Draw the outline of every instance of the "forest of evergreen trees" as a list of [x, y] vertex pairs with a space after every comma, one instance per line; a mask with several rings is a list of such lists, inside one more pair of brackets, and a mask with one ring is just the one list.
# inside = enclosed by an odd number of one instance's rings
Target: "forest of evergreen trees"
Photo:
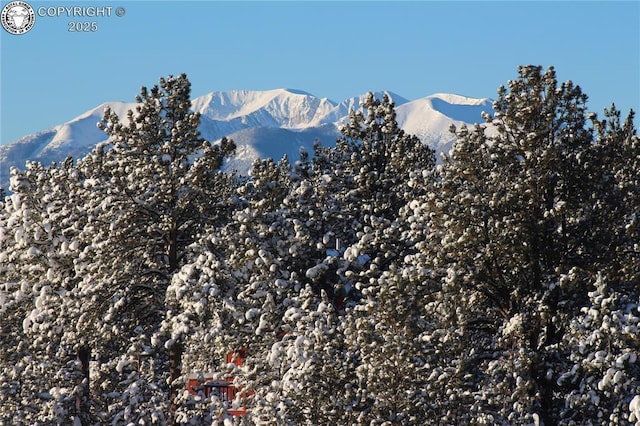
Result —
[[[84, 157], [48, 166], [33, 162], [12, 171], [10, 192], [0, 204], [0, 423], [10, 425], [132, 425], [165, 424], [359, 425], [487, 424], [530, 425], [640, 424], [640, 145], [631, 111], [625, 119], [613, 105], [600, 116], [586, 110], [587, 96], [573, 82], [558, 83], [553, 67], [520, 66], [516, 78], [499, 88], [493, 110], [480, 117], [485, 123], [453, 129], [457, 139], [450, 154], [436, 160], [433, 150], [397, 127], [392, 99], [368, 96], [341, 131], [342, 137], [329, 147], [317, 143], [313, 153], [302, 152], [298, 161], [264, 159], [255, 164], [249, 177], [223, 171], [225, 160], [235, 153], [233, 140], [212, 143], [199, 137], [199, 115], [190, 111], [190, 83], [185, 75], [171, 76], [137, 95], [138, 107], [123, 120], [107, 109], [100, 126], [111, 138]], [[213, 372], [216, 379], [233, 378], [238, 392], [234, 403], [186, 392], [187, 375]], [[247, 352], [242, 366], [226, 362], [227, 353]], [[247, 416], [229, 416], [229, 408], [246, 406]]]

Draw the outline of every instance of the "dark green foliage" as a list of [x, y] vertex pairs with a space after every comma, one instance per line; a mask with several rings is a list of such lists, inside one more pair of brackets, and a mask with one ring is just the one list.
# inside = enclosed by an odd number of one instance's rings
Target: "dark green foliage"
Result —
[[395, 105], [386, 93], [381, 100], [375, 98], [372, 93], [368, 93], [361, 106], [363, 110], [351, 112], [348, 123], [342, 129], [343, 137], [337, 141], [337, 150], [347, 162], [342, 166], [351, 172], [352, 185], [356, 192], [351, 196], [368, 201], [363, 204], [363, 213], [393, 219], [401, 206], [416, 195], [406, 186], [411, 172], [420, 172], [431, 169], [435, 165], [434, 151], [422, 143], [417, 137], [407, 134], [399, 128], [395, 118]]
[[[588, 301], [588, 291], [594, 277], [617, 257], [613, 248], [623, 242], [615, 234], [624, 228], [605, 214], [621, 202], [610, 190], [627, 184], [610, 178], [615, 165], [604, 158], [606, 153], [619, 152], [620, 148], [604, 147], [594, 142], [593, 131], [587, 127], [586, 96], [571, 81], [558, 85], [553, 68], [543, 72], [540, 66], [519, 67], [519, 78], [499, 89], [493, 116], [486, 115], [488, 125], [457, 129], [457, 140], [451, 155], [445, 159], [440, 184], [439, 214], [436, 222], [444, 244], [436, 254], [438, 265], [446, 267], [445, 288], [455, 294], [463, 290], [463, 296], [456, 300], [457, 319], [464, 327], [468, 348], [463, 354], [465, 374], [471, 374], [468, 390], [484, 395], [479, 410], [492, 418], [508, 422], [532, 421], [526, 413], [536, 412], [547, 425], [557, 419], [562, 402], [556, 389], [554, 371], [561, 370], [567, 361], [560, 342], [571, 320]], [[625, 134], [618, 124], [610, 123], [617, 133]], [[619, 211], [614, 214], [619, 220], [626, 215]], [[494, 385], [502, 381], [504, 389]], [[618, 136], [620, 146], [625, 138]], [[627, 140], [631, 137], [627, 124]]]
[[640, 145], [633, 121], [635, 116], [633, 110], [622, 123], [620, 111], [613, 106], [604, 112], [604, 120], [598, 120], [595, 114], [591, 116], [596, 134], [594, 164], [601, 169], [600, 179], [597, 183], [601, 196], [594, 204], [594, 213], [603, 227], [601, 234], [605, 237], [594, 242], [594, 250], [599, 252], [602, 269], [607, 271], [612, 280], [626, 286], [635, 286], [640, 278], [640, 248], [638, 244], [640, 238]]

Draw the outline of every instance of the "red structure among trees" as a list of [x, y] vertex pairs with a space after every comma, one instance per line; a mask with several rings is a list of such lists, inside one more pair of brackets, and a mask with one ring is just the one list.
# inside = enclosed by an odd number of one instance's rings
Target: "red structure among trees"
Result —
[[[234, 409], [233, 404], [238, 396], [248, 396], [252, 392], [246, 392], [242, 395], [242, 390], [238, 388], [234, 385], [234, 377], [229, 377], [224, 380], [214, 380], [215, 373], [205, 373], [203, 374], [191, 374], [188, 376], [186, 389], [193, 395], [200, 395], [206, 398], [216, 397], [226, 406], [227, 412], [233, 416], [243, 416], [247, 414], [246, 406], [242, 405]], [[226, 358], [227, 364], [233, 364], [238, 367], [243, 366], [246, 355], [246, 349], [242, 349], [237, 352], [228, 352]]]

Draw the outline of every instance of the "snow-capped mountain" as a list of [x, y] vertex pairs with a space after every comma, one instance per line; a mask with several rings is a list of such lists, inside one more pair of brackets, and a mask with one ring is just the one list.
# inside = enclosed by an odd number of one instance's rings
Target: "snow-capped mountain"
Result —
[[[290, 89], [277, 89], [266, 91], [252, 91], [242, 90], [223, 92], [212, 92], [192, 100], [192, 109], [201, 114], [200, 130], [203, 137], [214, 141], [226, 136], [232, 138], [238, 147], [237, 155], [228, 166], [246, 174], [255, 159], [270, 157], [278, 159], [286, 154], [291, 160], [297, 160], [301, 146], [311, 153], [314, 141], [318, 139], [325, 145], [333, 145], [339, 134], [339, 126], [346, 121], [350, 110], [358, 108], [363, 96], [350, 98], [339, 103], [304, 92]], [[0, 186], [6, 187], [11, 166], [23, 167], [26, 161], [37, 161], [47, 164], [71, 156], [77, 159], [90, 151], [96, 144], [107, 140], [107, 136], [95, 126], [101, 119], [107, 105], [126, 122], [126, 111], [135, 108], [135, 103], [115, 102], [106, 102], [65, 123], [37, 133], [25, 136], [7, 145], [0, 145]], [[386, 91], [396, 104], [398, 124], [406, 131], [415, 135], [438, 151], [448, 151], [454, 137], [448, 132], [451, 124], [473, 123], [482, 121], [481, 112], [490, 110], [492, 101], [488, 99], [475, 99], [449, 94], [436, 94], [412, 101]]]
[[320, 125], [336, 106], [326, 98], [318, 98], [305, 92], [288, 89], [278, 89], [263, 92], [249, 91], [213, 92], [195, 99], [192, 104], [192, 109], [213, 120], [230, 123], [238, 122], [241, 129], [247, 126], [258, 127], [303, 128]]
[[488, 112], [492, 111], [492, 100], [486, 98], [482, 99], [471, 98], [452, 94], [436, 94], [402, 104], [396, 107], [396, 118], [400, 127], [406, 132], [416, 136], [436, 150], [437, 159], [440, 152], [449, 152], [455, 137], [449, 130], [452, 123], [458, 127], [463, 123], [471, 124], [484, 121], [481, 116], [483, 111]]

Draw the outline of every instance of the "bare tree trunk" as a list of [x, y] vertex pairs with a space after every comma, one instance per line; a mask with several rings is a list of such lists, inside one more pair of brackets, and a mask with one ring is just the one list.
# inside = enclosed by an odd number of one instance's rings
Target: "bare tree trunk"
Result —
[[180, 384], [173, 383], [181, 376], [181, 358], [183, 350], [181, 343], [176, 343], [169, 348], [169, 353], [170, 397], [170, 423], [175, 425], [175, 419], [174, 415], [177, 408], [175, 400], [181, 387]]
[[81, 345], [77, 351], [77, 358], [80, 363], [80, 371], [82, 375], [78, 380], [78, 386], [82, 391], [76, 395], [76, 415], [80, 418], [82, 425], [87, 422], [89, 414], [89, 409], [90, 373], [89, 368], [90, 352], [91, 354], [90, 348], [86, 345]]

